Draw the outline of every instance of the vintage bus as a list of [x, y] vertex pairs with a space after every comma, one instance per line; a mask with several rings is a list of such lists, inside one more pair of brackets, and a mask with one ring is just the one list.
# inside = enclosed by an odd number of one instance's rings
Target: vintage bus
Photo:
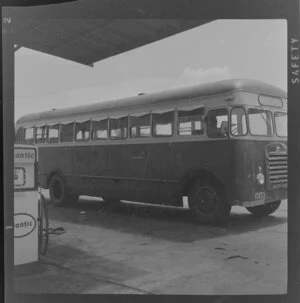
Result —
[[232, 205], [245, 206], [253, 215], [266, 216], [274, 212], [287, 195], [287, 94], [282, 90], [269, 84], [254, 80], [232, 79], [192, 87], [148, 94], [140, 94], [134, 97], [63, 109], [57, 109], [24, 116], [17, 121], [17, 142], [35, 144], [39, 147], [39, 180], [42, 187], [49, 190], [52, 201], [58, 204], [75, 203], [80, 195], [99, 196], [110, 202], [122, 200], [177, 206], [183, 206], [183, 197], [187, 195], [189, 206], [199, 221], [209, 223], [227, 221]]

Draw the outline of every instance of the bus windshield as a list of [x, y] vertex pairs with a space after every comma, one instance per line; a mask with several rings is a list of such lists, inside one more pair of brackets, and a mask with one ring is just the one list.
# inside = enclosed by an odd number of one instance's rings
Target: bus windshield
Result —
[[272, 113], [269, 111], [261, 109], [253, 108], [252, 108], [248, 110], [249, 128], [251, 134], [255, 136], [272, 136], [273, 134], [272, 119]]
[[276, 130], [277, 135], [281, 137], [287, 137], [287, 113], [280, 112], [276, 112], [278, 113], [275, 113], [274, 118], [275, 122]]

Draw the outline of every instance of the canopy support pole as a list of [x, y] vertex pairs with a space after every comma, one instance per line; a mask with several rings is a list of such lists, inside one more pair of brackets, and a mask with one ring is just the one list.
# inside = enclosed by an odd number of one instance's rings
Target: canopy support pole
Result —
[[5, 234], [4, 238], [5, 243], [4, 247], [5, 261], [5, 290], [6, 300], [13, 297], [14, 290], [13, 276], [14, 268], [14, 181], [14, 176], [13, 172], [14, 168], [14, 140], [15, 136], [14, 121], [14, 87], [15, 83], [14, 78], [15, 67], [14, 48], [13, 28], [12, 24], [13, 20], [8, 16], [2, 15], [2, 43], [3, 55], [2, 59], [3, 77], [2, 119], [3, 123], [2, 131], [3, 139], [3, 187], [4, 220], [5, 222]]

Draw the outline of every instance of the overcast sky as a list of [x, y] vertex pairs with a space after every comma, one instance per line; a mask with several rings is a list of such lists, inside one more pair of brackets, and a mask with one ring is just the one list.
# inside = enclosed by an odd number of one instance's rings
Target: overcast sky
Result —
[[141, 92], [148, 93], [178, 87], [182, 87], [229, 78], [247, 78], [261, 80], [287, 90], [287, 25], [285, 20], [217, 20], [199, 27], [120, 55], [96, 63], [93, 68], [23, 48], [17, 51], [16, 55], [15, 78], [15, 118], [28, 113], [89, 103], [135, 95]]

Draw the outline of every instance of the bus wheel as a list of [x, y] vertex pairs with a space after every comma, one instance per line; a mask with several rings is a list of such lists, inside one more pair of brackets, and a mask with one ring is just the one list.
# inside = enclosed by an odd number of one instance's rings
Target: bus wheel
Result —
[[258, 217], [265, 217], [275, 212], [279, 207], [281, 203], [281, 200], [279, 200], [267, 204], [251, 207], [246, 207], [247, 210], [254, 215]]
[[199, 222], [204, 223], [211, 223], [215, 224], [226, 223], [228, 220], [231, 208], [231, 206], [226, 203], [225, 195], [220, 187], [214, 184], [214, 183], [197, 180], [192, 186], [188, 195], [188, 201], [189, 207], [192, 211]]
[[54, 205], [67, 205], [74, 204], [78, 201], [79, 197], [79, 195], [74, 194], [70, 194], [67, 190], [67, 189], [63, 180], [59, 175], [54, 175], [51, 179], [49, 185], [49, 190], [51, 201], [52, 201]]

